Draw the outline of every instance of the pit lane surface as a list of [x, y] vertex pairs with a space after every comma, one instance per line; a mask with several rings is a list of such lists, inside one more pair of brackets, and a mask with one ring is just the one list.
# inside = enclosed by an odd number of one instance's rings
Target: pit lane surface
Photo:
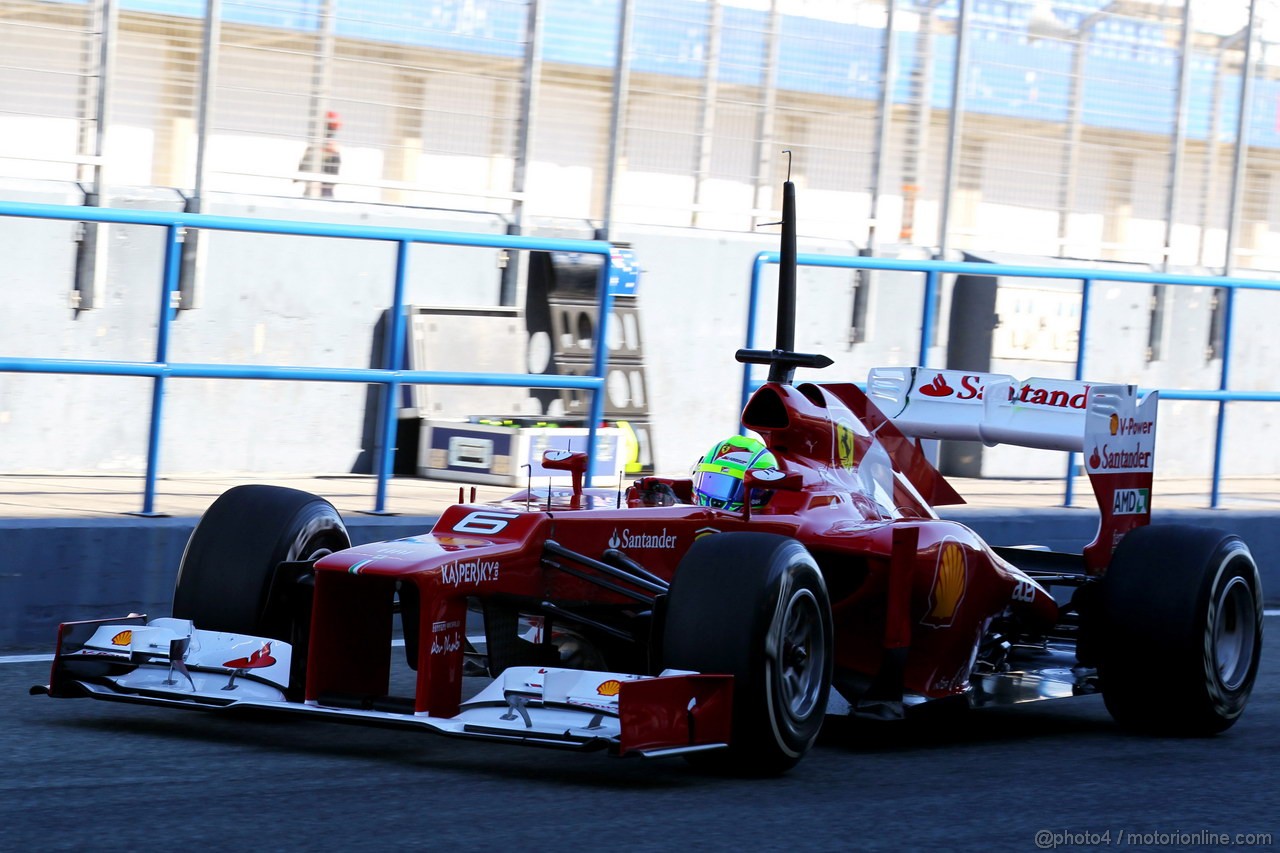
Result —
[[1250, 705], [1241, 721], [1223, 736], [1200, 740], [1137, 737], [1117, 730], [1098, 696], [896, 724], [827, 726], [817, 749], [782, 779], [740, 780], [697, 774], [680, 760], [649, 762], [453, 740], [424, 734], [279, 718], [259, 719], [27, 696], [29, 685], [46, 680], [47, 662], [0, 663], [0, 767], [0, 850], [388, 850], [846, 850], [978, 847], [1034, 851], [1040, 831], [1107, 846], [1152, 846], [1125, 842], [1126, 833], [1268, 833], [1280, 844], [1280, 618], [1268, 616], [1262, 666]]

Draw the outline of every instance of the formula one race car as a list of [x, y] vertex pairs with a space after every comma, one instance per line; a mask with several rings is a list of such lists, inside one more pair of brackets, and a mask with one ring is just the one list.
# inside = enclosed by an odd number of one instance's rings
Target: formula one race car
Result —
[[[416, 728], [455, 736], [651, 757], [672, 755], [748, 773], [784, 772], [805, 756], [828, 714], [894, 719], [925, 703], [1009, 704], [1101, 692], [1114, 719], [1131, 729], [1207, 736], [1230, 727], [1246, 706], [1260, 659], [1262, 603], [1259, 575], [1248, 547], [1234, 535], [1194, 526], [1149, 526], [1157, 399], [1153, 392], [1139, 403], [1133, 387], [914, 368], [876, 369], [866, 385], [793, 383], [795, 368], [830, 365], [825, 357], [793, 352], [795, 274], [794, 187], [786, 183], [777, 349], [739, 351], [738, 360], [770, 365], [769, 379], [746, 405], [741, 425], [761, 437], [774, 463], [742, 474], [742, 501], [719, 506], [695, 503], [691, 479], [643, 477], [622, 493], [583, 488], [586, 453], [551, 450], [544, 463], [572, 473], [572, 488], [530, 489], [501, 503], [452, 505], [429, 533], [352, 548], [339, 513], [319, 496], [268, 486], [241, 486], [221, 496], [200, 520], [182, 557], [170, 619], [142, 617], [62, 624], [49, 684], [32, 692], [210, 710], [267, 709], [351, 722]], [[961, 502], [921, 449], [922, 438], [964, 439], [1081, 451], [1102, 511], [1098, 537], [1081, 555], [988, 545], [961, 523], [938, 518], [933, 506]]]

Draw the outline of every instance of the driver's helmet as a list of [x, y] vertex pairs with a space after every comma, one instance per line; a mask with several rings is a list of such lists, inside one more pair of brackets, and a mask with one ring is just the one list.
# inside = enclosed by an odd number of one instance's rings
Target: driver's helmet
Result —
[[[732, 510], [742, 510], [745, 487], [744, 478], [747, 470], [773, 468], [777, 465], [776, 458], [758, 439], [736, 435], [716, 443], [693, 468], [693, 487], [695, 504]], [[767, 490], [759, 489], [753, 492], [752, 506], [762, 506], [772, 494]]]

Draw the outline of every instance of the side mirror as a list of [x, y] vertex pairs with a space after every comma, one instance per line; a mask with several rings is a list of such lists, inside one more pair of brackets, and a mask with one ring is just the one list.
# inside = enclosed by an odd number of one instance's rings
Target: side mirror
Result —
[[801, 491], [803, 480], [799, 473], [785, 473], [775, 467], [765, 469], [751, 469], [746, 472], [744, 478], [745, 491], [743, 509], [745, 519], [750, 520], [752, 509], [752, 493], [756, 490], [783, 491]]
[[582, 494], [583, 478], [588, 462], [588, 455], [585, 451], [548, 450], [543, 453], [542, 460], [543, 467], [552, 470], [563, 470], [571, 472], [572, 478], [573, 500], [575, 504], [580, 502]]
[[745, 487], [752, 489], [763, 489], [777, 491], [801, 491], [803, 479], [799, 473], [785, 473], [776, 468], [767, 468], [765, 469], [752, 469], [747, 471], [744, 478]]

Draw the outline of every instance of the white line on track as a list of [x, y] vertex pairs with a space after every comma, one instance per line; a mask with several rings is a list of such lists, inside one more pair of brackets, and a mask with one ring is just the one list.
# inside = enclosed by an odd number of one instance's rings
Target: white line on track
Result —
[[[53, 654], [41, 654], [39, 655], [26, 655], [0, 656], [0, 664], [11, 664], [45, 662], [51, 662], [53, 658]], [[1264, 616], [1272, 617], [1280, 616], [1280, 609], [1268, 609], [1264, 611]], [[404, 646], [404, 642], [402, 639], [392, 640], [392, 647]]]

